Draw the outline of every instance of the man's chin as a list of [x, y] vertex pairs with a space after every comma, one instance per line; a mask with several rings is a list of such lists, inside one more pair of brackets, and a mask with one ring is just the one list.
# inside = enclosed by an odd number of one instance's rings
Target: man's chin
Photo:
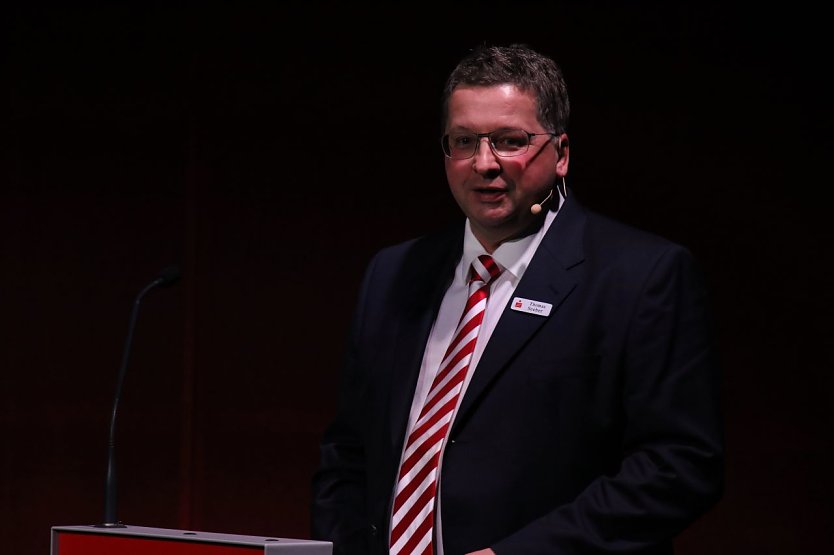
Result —
[[469, 216], [473, 231], [479, 239], [485, 239], [496, 245], [508, 240], [516, 239], [536, 232], [539, 228], [542, 220], [529, 213], [525, 215], [517, 213], [509, 214], [505, 213], [500, 217], [496, 214], [486, 215], [482, 213], [475, 217]]

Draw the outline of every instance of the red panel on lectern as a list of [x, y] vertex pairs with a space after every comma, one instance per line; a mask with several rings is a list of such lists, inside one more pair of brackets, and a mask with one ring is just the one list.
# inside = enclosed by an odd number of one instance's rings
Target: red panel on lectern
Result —
[[146, 555], [150, 553], [157, 555], [251, 555], [255, 553], [263, 553], [263, 546], [237, 546], [217, 544], [198, 543], [165, 539], [159, 539], [95, 534], [62, 532], [58, 537], [60, 555], [112, 555], [117, 553], [121, 555]]

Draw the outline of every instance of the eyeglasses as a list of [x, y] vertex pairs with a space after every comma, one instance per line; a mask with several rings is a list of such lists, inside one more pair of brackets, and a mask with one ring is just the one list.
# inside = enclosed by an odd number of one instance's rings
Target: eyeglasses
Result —
[[496, 156], [503, 157], [510, 157], [522, 155], [528, 151], [532, 138], [536, 136], [543, 136], [556, 137], [557, 133], [530, 133], [522, 129], [509, 128], [511, 129], [501, 129], [486, 133], [455, 132], [444, 135], [441, 139], [441, 144], [445, 155], [449, 158], [459, 160], [471, 158], [476, 152], [482, 138], [487, 137], [491, 149]]

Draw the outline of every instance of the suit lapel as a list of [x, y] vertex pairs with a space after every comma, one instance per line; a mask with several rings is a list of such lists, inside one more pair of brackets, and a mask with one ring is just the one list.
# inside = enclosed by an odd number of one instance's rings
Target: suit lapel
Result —
[[460, 224], [447, 233], [418, 241], [409, 252], [403, 265], [402, 276], [407, 276], [401, 289], [401, 298], [405, 308], [399, 321], [394, 347], [390, 405], [390, 437], [396, 453], [401, 445], [428, 337], [443, 297], [453, 278], [453, 273], [462, 252], [463, 228]]
[[[477, 365], [455, 418], [452, 433], [465, 421], [468, 413], [490, 383], [504, 370], [511, 359], [549, 318], [557, 317], [559, 307], [575, 288], [577, 281], [570, 269], [583, 261], [582, 238], [585, 219], [583, 211], [572, 196], [563, 206], [547, 233], [502, 314]], [[514, 297], [544, 302], [552, 305], [550, 315], [545, 317], [512, 310], [510, 306]]]

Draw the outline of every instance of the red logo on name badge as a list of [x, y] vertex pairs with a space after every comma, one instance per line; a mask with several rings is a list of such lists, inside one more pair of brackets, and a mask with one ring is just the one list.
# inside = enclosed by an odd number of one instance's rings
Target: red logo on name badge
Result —
[[522, 303], [521, 300], [517, 300], [514, 306], [517, 308], [521, 308], [522, 307]]

